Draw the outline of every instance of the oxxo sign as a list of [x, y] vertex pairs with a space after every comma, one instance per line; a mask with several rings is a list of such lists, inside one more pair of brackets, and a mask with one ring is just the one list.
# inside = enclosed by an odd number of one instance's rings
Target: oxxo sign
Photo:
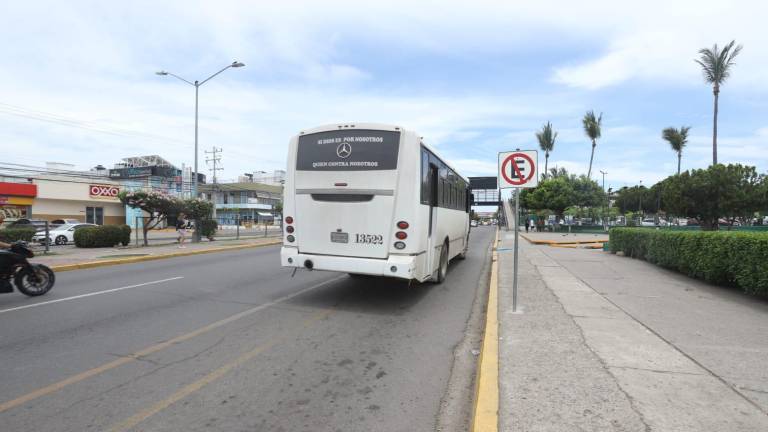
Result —
[[110, 185], [89, 185], [89, 194], [91, 197], [108, 198], [117, 198], [120, 191], [119, 187]]

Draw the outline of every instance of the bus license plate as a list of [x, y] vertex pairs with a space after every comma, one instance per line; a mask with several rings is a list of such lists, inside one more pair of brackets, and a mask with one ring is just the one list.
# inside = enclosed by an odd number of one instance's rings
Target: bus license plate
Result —
[[331, 232], [331, 241], [337, 243], [348, 243], [349, 241], [349, 237], [348, 233], [340, 232]]

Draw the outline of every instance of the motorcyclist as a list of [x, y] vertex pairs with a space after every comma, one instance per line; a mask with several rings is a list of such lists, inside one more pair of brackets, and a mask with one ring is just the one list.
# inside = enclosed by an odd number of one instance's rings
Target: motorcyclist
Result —
[[10, 249], [11, 244], [0, 241], [0, 293], [11, 292], [14, 290], [10, 282], [10, 271], [9, 267], [10, 263], [7, 257], [2, 257], [3, 253], [5, 249]]

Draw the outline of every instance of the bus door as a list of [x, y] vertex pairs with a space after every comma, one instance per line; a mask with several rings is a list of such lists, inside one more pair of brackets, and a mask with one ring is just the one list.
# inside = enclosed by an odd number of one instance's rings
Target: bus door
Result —
[[429, 164], [429, 223], [427, 253], [428, 272], [432, 273], [437, 267], [440, 254], [436, 249], [438, 245], [437, 225], [438, 191], [438, 182], [439, 178], [437, 165]]

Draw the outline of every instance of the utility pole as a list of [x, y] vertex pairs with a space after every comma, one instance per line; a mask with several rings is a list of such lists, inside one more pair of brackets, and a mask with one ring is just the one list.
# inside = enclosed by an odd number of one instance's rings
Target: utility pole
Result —
[[216, 204], [217, 182], [217, 171], [223, 170], [223, 167], [220, 166], [221, 162], [221, 158], [220, 153], [222, 153], [222, 149], [214, 146], [211, 151], [205, 151], [205, 155], [212, 155], [210, 158], [206, 157], [206, 163], [212, 163], [212, 168], [208, 168], [212, 173], [212, 185], [213, 218], [216, 219]]

